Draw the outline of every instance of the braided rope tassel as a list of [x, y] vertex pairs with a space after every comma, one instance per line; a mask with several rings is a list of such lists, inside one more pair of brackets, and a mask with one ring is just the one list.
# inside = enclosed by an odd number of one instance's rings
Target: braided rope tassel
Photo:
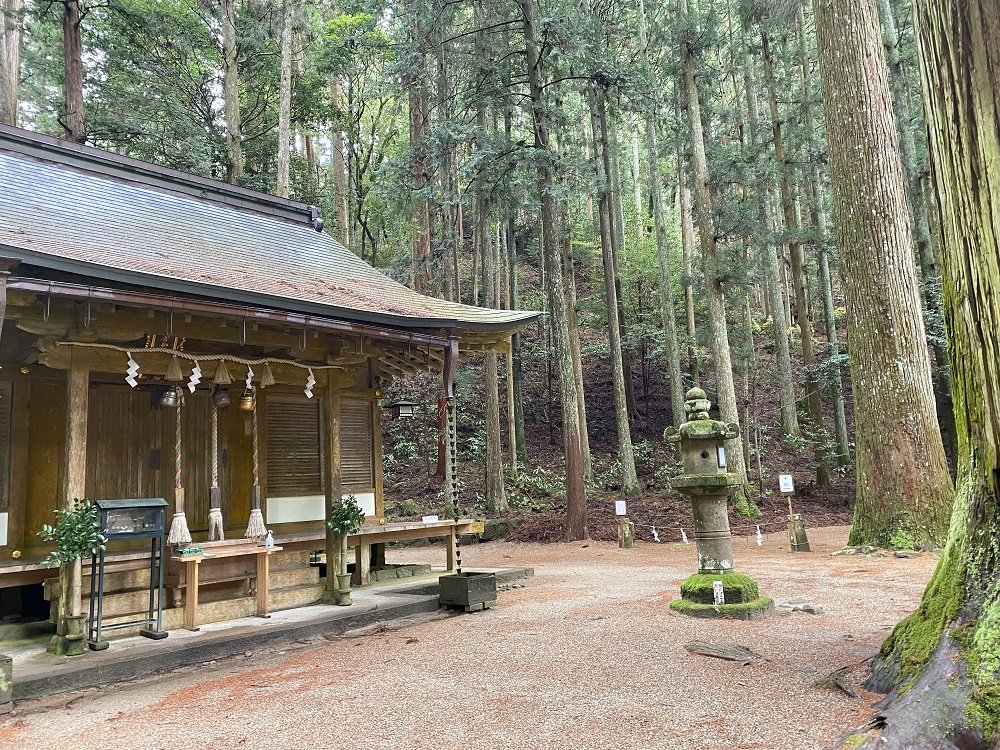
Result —
[[252, 459], [253, 485], [251, 491], [251, 513], [245, 537], [249, 539], [258, 539], [266, 536], [266, 530], [261, 510], [261, 495], [259, 481], [259, 457], [257, 399], [254, 395], [252, 410]]
[[181, 441], [182, 427], [182, 409], [184, 401], [183, 394], [178, 392], [177, 403], [175, 410], [175, 442], [174, 446], [175, 460], [175, 510], [167, 540], [170, 545], [183, 545], [191, 542], [191, 537], [184, 510], [184, 490], [182, 484], [182, 445]]
[[208, 535], [209, 541], [220, 541], [224, 539], [224, 522], [221, 510], [221, 491], [219, 487], [219, 462], [218, 439], [218, 408], [213, 404], [212, 408], [211, 423], [212, 457], [212, 470], [210, 494], [210, 505], [208, 523]]

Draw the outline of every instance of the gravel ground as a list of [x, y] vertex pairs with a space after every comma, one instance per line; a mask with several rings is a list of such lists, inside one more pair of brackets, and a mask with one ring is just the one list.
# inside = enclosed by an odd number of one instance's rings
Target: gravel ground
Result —
[[[936, 562], [926, 555], [910, 560], [891, 557], [829, 556], [846, 541], [847, 527], [809, 530], [814, 554], [789, 554], [783, 536], [771, 535], [759, 549], [750, 539], [736, 541], [737, 568], [758, 579], [763, 593], [783, 602], [800, 596], [826, 610], [822, 615], [796, 613], [753, 622], [695, 620], [671, 614], [667, 606], [696, 564], [694, 545], [644, 545], [629, 551], [601, 542], [544, 545], [501, 543], [463, 547], [465, 565], [534, 565], [537, 576], [523, 587], [502, 592], [496, 609], [468, 615], [433, 616], [402, 628], [297, 643], [285, 649], [190, 668], [165, 676], [24, 705], [0, 724], [0, 748], [123, 748], [127, 750], [201, 748], [435, 749], [648, 748], [707, 750], [824, 748], [836, 735], [863, 722], [878, 697], [860, 690], [865, 668], [857, 665], [848, 678], [862, 698], [812, 685], [817, 678], [873, 655], [893, 624], [915, 607]], [[742, 645], [765, 657], [749, 665], [689, 654], [681, 645], [692, 640]], [[389, 562], [439, 562], [440, 549], [390, 550]]]

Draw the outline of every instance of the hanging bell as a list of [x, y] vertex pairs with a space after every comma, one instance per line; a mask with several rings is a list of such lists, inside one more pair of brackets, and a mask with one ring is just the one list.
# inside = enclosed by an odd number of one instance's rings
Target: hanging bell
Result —
[[170, 408], [176, 407], [178, 401], [176, 390], [173, 388], [167, 388], [162, 394], [159, 402], [161, 407]]
[[239, 409], [246, 411], [252, 411], [254, 407], [254, 394], [252, 389], [247, 389], [243, 396], [240, 398], [239, 405]]
[[229, 406], [231, 402], [230, 394], [228, 390], [217, 385], [214, 390], [212, 398], [213, 404], [217, 409], [223, 409]]
[[264, 363], [260, 379], [260, 385], [262, 388], [274, 385], [276, 382], [271, 369], [269, 363]]
[[231, 384], [233, 381], [232, 377], [224, 360], [220, 360], [214, 376], [212, 379], [215, 384], [219, 386], [223, 386]]
[[178, 357], [176, 355], [172, 355], [170, 362], [167, 368], [165, 376], [166, 380], [174, 382], [180, 382], [183, 378], [183, 373], [182, 373]]

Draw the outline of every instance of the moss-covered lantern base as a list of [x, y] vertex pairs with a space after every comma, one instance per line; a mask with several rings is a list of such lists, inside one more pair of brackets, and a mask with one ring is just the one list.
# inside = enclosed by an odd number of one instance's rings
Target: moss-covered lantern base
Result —
[[[707, 618], [728, 617], [736, 619], [750, 620], [765, 617], [773, 613], [773, 599], [760, 596], [757, 583], [748, 576], [734, 572], [716, 575], [699, 573], [691, 576], [681, 586], [681, 599], [672, 601], [670, 608], [677, 613], [689, 616]], [[722, 582], [724, 603], [715, 604], [715, 582]]]

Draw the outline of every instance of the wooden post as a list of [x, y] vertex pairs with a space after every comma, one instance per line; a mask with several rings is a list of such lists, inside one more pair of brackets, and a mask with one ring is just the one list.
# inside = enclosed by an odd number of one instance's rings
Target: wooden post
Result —
[[[89, 405], [89, 371], [84, 363], [79, 362], [74, 351], [67, 375], [67, 409], [64, 487], [62, 507], [66, 510], [72, 510], [75, 499], [84, 499], [86, 494], [87, 443], [87, 424]], [[60, 572], [61, 584], [57, 630], [58, 635], [66, 635], [65, 618], [70, 615], [80, 615], [82, 610], [82, 562], [78, 559], [74, 563], [64, 564]]]
[[[325, 491], [326, 518], [329, 519], [333, 502], [339, 499], [342, 492], [340, 434], [340, 379], [339, 372], [335, 370], [328, 370], [326, 388], [323, 405], [325, 417], [325, 448], [323, 452], [326, 478]], [[336, 576], [343, 568], [344, 563], [340, 536], [327, 527], [326, 538], [327, 573], [324, 601], [330, 603], [337, 603], [337, 585]]]
[[364, 543], [359, 539], [355, 547], [355, 571], [352, 580], [353, 584], [358, 586], [369, 585], [371, 578], [371, 545]]
[[190, 631], [198, 631], [197, 618], [199, 586], [199, 579], [201, 555], [185, 561], [185, 578], [186, 586], [184, 604], [184, 628]]

